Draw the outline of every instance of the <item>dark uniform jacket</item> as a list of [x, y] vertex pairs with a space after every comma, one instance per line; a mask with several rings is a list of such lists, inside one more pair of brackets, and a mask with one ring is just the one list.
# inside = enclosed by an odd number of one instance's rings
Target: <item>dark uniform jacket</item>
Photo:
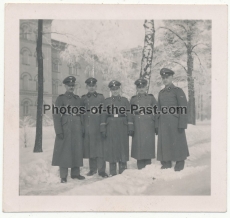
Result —
[[[157, 159], [160, 161], [176, 161], [185, 160], [189, 154], [186, 137], [184, 128], [185, 130], [187, 127], [187, 114], [183, 114], [179, 113], [179, 114], [160, 114], [157, 124], [159, 129], [158, 139], [157, 154]], [[187, 100], [184, 92], [182, 89], [171, 84], [170, 86], [161, 90], [158, 97], [158, 106], [160, 110], [164, 106], [168, 107], [175, 106], [183, 106], [187, 107]], [[180, 132], [179, 132], [178, 128], [184, 129]]]
[[[155, 115], [153, 114], [142, 114], [137, 112], [133, 114], [134, 130], [134, 136], [132, 140], [132, 144], [131, 157], [132, 157], [138, 160], [155, 158]], [[155, 98], [152, 94], [145, 94], [141, 95], [139, 94], [137, 95], [132, 97], [130, 101], [131, 105], [137, 105], [140, 107], [154, 106], [158, 104]]]
[[[60, 138], [56, 136], [53, 155], [52, 165], [57, 166], [69, 168], [83, 166], [83, 143], [82, 134], [83, 130], [81, 115], [76, 116], [68, 115], [63, 115], [59, 114], [54, 114], [53, 116], [55, 132], [57, 134], [64, 133], [64, 139], [60, 139]], [[81, 100], [78, 96], [71, 93], [66, 92], [66, 93], [58, 96], [54, 106], [74, 106], [81, 107]]]
[[[100, 132], [100, 113], [94, 114], [90, 112], [85, 112], [87, 113], [83, 116], [84, 124], [85, 135], [84, 138], [84, 158], [104, 157], [103, 156], [103, 147], [102, 140]], [[82, 96], [82, 105], [85, 106], [86, 110], [90, 110], [92, 106], [93, 107], [97, 107], [101, 104], [103, 104], [104, 99], [103, 95], [96, 92], [92, 93], [89, 93], [85, 95]]]
[[[102, 132], [106, 132], [107, 137], [103, 140], [104, 142], [104, 157], [105, 161], [112, 162], [125, 162], [129, 160], [129, 139], [128, 132], [129, 130], [133, 130], [133, 124], [132, 117], [130, 113], [127, 113], [127, 115], [123, 115], [119, 114], [115, 117], [104, 112], [101, 116], [101, 126], [100, 131]], [[106, 98], [104, 101], [104, 109], [109, 105], [113, 105], [118, 107], [123, 106], [127, 109], [130, 109], [130, 104], [127, 98], [119, 96], [116, 97], [112, 96], [113, 97]]]

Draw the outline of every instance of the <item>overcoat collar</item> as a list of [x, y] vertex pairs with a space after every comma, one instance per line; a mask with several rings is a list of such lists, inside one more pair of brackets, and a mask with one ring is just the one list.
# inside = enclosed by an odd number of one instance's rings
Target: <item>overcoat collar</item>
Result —
[[69, 98], [71, 98], [75, 95], [74, 94], [73, 92], [67, 92], [66, 90], [65, 95], [66, 96]]
[[97, 97], [98, 93], [96, 91], [92, 93], [90, 92], [87, 93], [87, 97], [91, 98], [90, 97], [92, 96]]
[[164, 92], [166, 90], [169, 91], [173, 88], [175, 88], [175, 86], [172, 82], [171, 84], [163, 89]]
[[115, 101], [116, 99], [120, 101], [121, 100], [121, 96], [119, 95], [117, 96], [111, 96], [112, 100]]
[[138, 93], [137, 97], [139, 98], [144, 97], [148, 96], [147, 95], [147, 93], [142, 94]]

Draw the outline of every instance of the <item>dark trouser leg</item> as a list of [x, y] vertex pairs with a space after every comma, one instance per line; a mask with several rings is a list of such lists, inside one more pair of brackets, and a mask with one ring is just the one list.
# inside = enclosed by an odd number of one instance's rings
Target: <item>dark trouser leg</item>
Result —
[[126, 162], [119, 162], [119, 174], [122, 174], [123, 172], [126, 168]]
[[126, 170], [127, 168], [127, 162], [124, 162], [124, 166]]
[[59, 166], [60, 172], [60, 178], [67, 178], [68, 174], [68, 168], [60, 167]]
[[175, 171], [180, 171], [184, 169], [184, 167], [185, 161], [183, 160], [181, 161], [176, 161], [176, 163], [175, 168], [174, 166]]
[[97, 160], [97, 164], [98, 174], [103, 173], [105, 173], [105, 169], [106, 165], [104, 159], [100, 157], [98, 157]]
[[75, 167], [71, 168], [71, 177], [78, 176], [80, 175], [80, 167]]
[[151, 165], [151, 159], [145, 159], [145, 167], [147, 165]]
[[145, 167], [145, 160], [137, 160], [137, 167], [139, 170]]
[[91, 172], [95, 172], [96, 174], [97, 170], [97, 158], [89, 158], [89, 164], [90, 170]]
[[165, 169], [173, 167], [172, 166], [172, 165], [171, 161], [161, 161], [162, 166], [161, 169]]
[[110, 174], [112, 175], [116, 175], [117, 174], [117, 170], [116, 167], [117, 169], [116, 165], [117, 165], [115, 161], [115, 163], [111, 163], [110, 161], [109, 165], [110, 163]]

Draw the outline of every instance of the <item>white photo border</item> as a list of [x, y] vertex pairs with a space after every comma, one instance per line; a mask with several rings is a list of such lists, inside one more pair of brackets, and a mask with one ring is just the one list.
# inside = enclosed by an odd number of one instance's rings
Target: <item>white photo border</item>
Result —
[[[89, 211], [93, 212], [104, 211], [110, 211], [125, 212], [129, 211], [182, 212], [225, 212], [227, 209], [227, 86], [228, 58], [227, 53], [228, 49], [227, 34], [227, 6], [215, 5], [210, 6], [200, 5], [108, 5], [87, 5], [65, 4], [8, 4], [5, 8], [5, 95], [4, 104], [4, 143], [3, 208], [4, 212], [28, 212], [71, 211]], [[211, 141], [211, 196], [100, 196], [19, 196], [19, 88], [19, 19], [66, 19], [119, 19], [123, 20], [128, 19], [136, 20], [145, 19], [163, 20], [170, 19], [203, 19], [212, 20], [212, 100]]]

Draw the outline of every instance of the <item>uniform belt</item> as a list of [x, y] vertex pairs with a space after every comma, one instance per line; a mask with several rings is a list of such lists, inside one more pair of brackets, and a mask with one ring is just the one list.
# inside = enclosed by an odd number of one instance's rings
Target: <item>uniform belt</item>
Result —
[[136, 115], [146, 115], [144, 113], [136, 112], [133, 113]]
[[63, 115], [72, 116], [82, 116], [79, 114], [65, 114]]
[[126, 117], [126, 115], [118, 114], [111, 114], [113, 115], [108, 115], [108, 117], [116, 117], [114, 118], [119, 117]]

